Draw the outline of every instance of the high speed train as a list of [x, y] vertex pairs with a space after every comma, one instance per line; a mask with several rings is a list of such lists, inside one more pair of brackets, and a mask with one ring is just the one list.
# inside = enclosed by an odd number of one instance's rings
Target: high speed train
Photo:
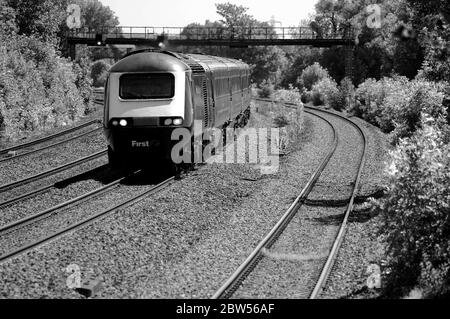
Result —
[[251, 98], [250, 81], [250, 67], [241, 61], [219, 57], [197, 54], [184, 54], [175, 52], [146, 49], [132, 52], [127, 55], [110, 69], [105, 87], [104, 108], [104, 132], [107, 139], [109, 163], [114, 166], [127, 166], [133, 163], [147, 163], [151, 160], [160, 159], [171, 162], [171, 149], [180, 141], [172, 141], [172, 132], [178, 128], [185, 128], [194, 136], [194, 121], [201, 124], [203, 129], [214, 128], [224, 129], [231, 126], [245, 126], [250, 116], [250, 102]]

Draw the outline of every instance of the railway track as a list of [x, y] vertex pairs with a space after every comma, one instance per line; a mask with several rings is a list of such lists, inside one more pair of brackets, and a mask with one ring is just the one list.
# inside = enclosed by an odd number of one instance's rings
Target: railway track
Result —
[[[10, 259], [51, 241], [66, 234], [91, 224], [98, 220], [107, 216], [120, 209], [125, 208], [159, 191], [170, 184], [175, 180], [173, 176], [156, 185], [150, 186], [145, 190], [134, 196], [117, 204], [110, 208], [99, 211], [81, 220], [59, 229], [49, 234], [25, 243], [19, 247], [3, 253], [0, 257], [0, 263], [4, 262]], [[125, 181], [129, 176], [118, 179], [109, 184], [71, 200], [67, 201], [49, 209], [29, 216], [11, 223], [0, 228], [0, 240], [5, 236], [22, 228], [29, 225], [34, 222], [47, 218], [51, 215], [56, 213], [63, 208], [74, 205], [75, 206], [80, 204], [103, 193], [107, 192]], [[135, 172], [131, 175], [139, 173]]]
[[102, 128], [100, 127], [89, 131], [61, 141], [42, 147], [26, 152], [10, 157], [8, 157], [0, 159], [0, 164], [13, 160], [40, 152], [49, 149], [56, 147], [75, 140], [80, 139], [84, 137], [98, 132], [102, 130]]
[[[334, 137], [326, 155], [305, 186], [299, 195], [277, 223], [246, 259], [231, 276], [216, 292], [212, 297], [214, 299], [223, 299], [232, 297], [242, 283], [252, 272], [264, 256], [263, 252], [271, 248], [303, 205], [314, 187], [317, 181], [329, 162], [338, 147], [339, 137], [334, 125], [324, 117], [316, 113], [320, 113], [335, 116], [349, 123], [357, 129], [363, 140], [363, 151], [359, 162], [358, 169], [353, 186], [352, 193], [345, 211], [344, 217], [342, 221], [337, 235], [323, 267], [318, 278], [315, 278], [316, 283], [308, 297], [312, 299], [317, 298], [325, 284], [334, 264], [335, 260], [344, 237], [349, 215], [353, 209], [353, 205], [358, 189], [362, 171], [365, 162], [366, 146], [366, 137], [364, 132], [357, 124], [343, 116], [335, 113], [314, 108], [306, 107], [308, 113], [318, 117], [325, 121], [331, 126]], [[288, 107], [298, 107], [293, 103], [282, 103]], [[269, 102], [274, 102], [270, 100], [258, 99], [256, 101]]]
[[48, 191], [52, 189], [52, 188], [56, 188], [60, 186], [69, 184], [72, 181], [77, 178], [82, 178], [85, 176], [94, 175], [95, 173], [106, 169], [110, 165], [102, 165], [93, 169], [72, 177], [62, 179], [56, 182], [36, 189], [24, 194], [22, 194], [14, 198], [1, 202], [0, 203], [0, 210], [24, 200], [26, 200]]
[[100, 120], [96, 119], [81, 124], [76, 126], [48, 136], [28, 142], [9, 147], [4, 149], [0, 150], [0, 155], [4, 155], [9, 153], [10, 152], [17, 151], [21, 149], [25, 149], [51, 140], [77, 131], [90, 126], [96, 124], [100, 123]]
[[[310, 296], [310, 299], [314, 299], [318, 298], [326, 283], [332, 270], [340, 248], [345, 236], [348, 220], [353, 208], [354, 203], [357, 195], [362, 173], [364, 167], [367, 149], [367, 138], [364, 131], [359, 125], [344, 116], [330, 112], [326, 113], [332, 114], [345, 120], [353, 126], [359, 133], [363, 141], [363, 151], [359, 163], [358, 171], [353, 186], [352, 193], [341, 224], [337, 235], [327, 259], [327, 260], [323, 267], [319, 278]], [[322, 110], [317, 110], [320, 112], [326, 112]]]
[[93, 90], [94, 96], [94, 103], [99, 105], [103, 106], [104, 100], [104, 89], [102, 88], [97, 88]]
[[0, 194], [1, 194], [7, 191], [32, 182], [58, 173], [80, 165], [95, 159], [97, 159], [107, 154], [107, 150], [103, 150], [93, 154], [65, 164], [33, 175], [17, 181], [6, 184], [0, 186]]

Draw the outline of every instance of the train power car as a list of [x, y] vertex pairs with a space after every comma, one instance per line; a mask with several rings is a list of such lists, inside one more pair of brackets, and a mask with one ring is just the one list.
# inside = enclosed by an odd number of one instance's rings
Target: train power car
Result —
[[111, 68], [105, 87], [104, 131], [107, 139], [109, 163], [114, 167], [127, 166], [137, 162], [146, 163], [152, 160], [161, 160], [171, 163], [171, 151], [176, 142], [171, 140], [172, 132], [178, 128], [187, 128], [193, 135], [194, 121], [201, 121], [203, 129], [214, 128], [223, 129], [231, 125], [238, 126], [245, 125], [250, 115], [251, 92], [250, 87], [250, 69], [248, 65], [237, 60], [198, 54], [184, 54], [166, 51], [147, 50], [132, 51]]

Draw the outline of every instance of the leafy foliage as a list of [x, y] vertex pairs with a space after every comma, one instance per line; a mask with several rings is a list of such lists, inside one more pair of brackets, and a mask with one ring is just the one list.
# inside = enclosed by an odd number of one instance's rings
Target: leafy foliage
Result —
[[93, 82], [90, 71], [91, 69], [91, 63], [88, 52], [85, 50], [81, 51], [77, 58], [73, 63], [73, 71], [76, 76], [75, 86], [76, 85], [81, 95], [81, 97], [85, 106], [85, 115], [87, 115], [93, 111], [93, 103], [94, 99], [93, 90]]
[[379, 81], [370, 79], [361, 84], [356, 91], [356, 102], [347, 110], [350, 112], [381, 128], [385, 133], [391, 133], [392, 137], [392, 141], [395, 145], [402, 138], [411, 136], [420, 126], [420, 119], [423, 114], [427, 114], [435, 119], [443, 125], [447, 116], [447, 110], [443, 107], [444, 95], [447, 89], [447, 85], [420, 80], [409, 81], [406, 77], [397, 77], [393, 78], [384, 78]]
[[398, 147], [391, 155], [392, 159], [389, 168], [388, 191], [387, 196], [379, 201], [376, 207], [381, 213], [383, 222], [380, 226], [380, 231], [383, 235], [387, 246], [389, 271], [387, 275], [386, 291], [391, 294], [402, 296], [406, 294], [414, 287], [419, 287], [424, 293], [426, 297], [430, 297], [448, 294], [450, 281], [450, 218], [450, 187], [450, 145], [445, 143], [440, 128], [431, 117], [422, 117], [421, 129], [408, 138], [400, 140]]
[[329, 77], [325, 77], [315, 84], [312, 89], [312, 98], [313, 104], [317, 106], [326, 104], [330, 106], [335, 109], [339, 109], [342, 107], [341, 100], [341, 96], [337, 84], [334, 80]]
[[120, 24], [118, 18], [113, 11], [109, 7], [104, 5], [98, 0], [70, 0], [70, 3], [76, 3], [80, 5], [81, 9], [81, 18], [82, 26], [93, 29], [97, 29], [100, 27], [114, 27]]
[[[0, 124], [4, 129], [5, 137], [12, 139], [18, 139], [30, 132], [68, 124], [79, 119], [84, 113], [88, 112], [92, 103], [92, 90], [89, 76], [86, 72], [89, 62], [85, 59], [72, 63], [60, 57], [56, 47], [55, 35], [58, 28], [58, 15], [53, 16], [59, 5], [50, 6], [48, 2], [38, 3], [38, 9], [35, 2], [19, 1], [2, 1], [0, 37], [0, 99]], [[27, 26], [23, 19], [29, 19]]]
[[79, 119], [84, 112], [85, 107], [76, 84], [76, 76], [74, 72], [72, 63], [57, 56], [56, 51], [53, 46], [32, 37], [19, 37], [13, 41], [0, 44], [0, 94], [1, 106], [0, 113], [2, 114], [6, 137], [16, 139], [31, 131], [68, 124]]
[[[176, 49], [186, 52], [200, 52], [207, 54], [222, 56], [241, 60], [247, 63], [251, 66], [251, 78], [253, 83], [260, 84], [265, 80], [270, 81], [278, 88], [282, 80], [282, 75], [287, 68], [288, 62], [285, 53], [281, 48], [272, 46], [256, 46], [245, 48], [203, 47], [184, 47]], [[194, 32], [188, 28], [208, 27], [212, 29], [208, 30], [218, 36], [228, 37], [232, 34], [238, 37], [251, 27], [260, 27], [267, 28], [269, 34], [273, 33], [272, 28], [267, 22], [262, 22], [257, 20], [252, 16], [248, 14], [248, 8], [228, 3], [216, 4], [217, 13], [223, 18], [219, 21], [212, 22], [208, 20], [204, 24], [194, 23], [187, 26], [181, 33], [188, 38], [193, 36], [197, 38], [198, 36], [208, 38], [207, 30], [198, 31], [196, 28]]]
[[[274, 100], [290, 103], [292, 108], [278, 107], [274, 119], [274, 126], [281, 128], [281, 137], [284, 142], [282, 143], [281, 148], [282, 152], [299, 146], [298, 142], [304, 129], [304, 106], [301, 100], [301, 96], [299, 90], [291, 85], [288, 89], [277, 90], [274, 94]], [[294, 108], [292, 104], [295, 104]]]
[[302, 73], [298, 81], [299, 84], [301, 89], [304, 89], [308, 91], [311, 91], [314, 85], [323, 79], [329, 77], [328, 71], [322, 67], [319, 63], [318, 64], [317, 62], [312, 65], [305, 68]]
[[54, 44], [56, 41], [56, 36], [60, 28], [61, 22], [64, 20], [66, 7], [63, 1], [41, 0], [43, 1], [25, 0], [6, 0], [8, 4], [14, 11], [16, 16], [15, 21], [19, 34], [22, 35], [33, 36], [47, 42], [52, 41]]
[[12, 8], [7, 4], [6, 0], [0, 0], [0, 36], [6, 36], [16, 34], [18, 30], [16, 23], [16, 13], [13, 8]]
[[419, 44], [424, 48], [425, 56], [423, 67], [423, 73], [427, 79], [437, 81], [447, 81], [450, 77], [450, 61], [449, 57], [450, 25], [450, 9], [448, 5], [448, 1], [442, 0], [419, 1], [417, 0], [406, 0], [413, 11], [411, 22], [419, 35]]
[[274, 92], [274, 86], [271, 82], [263, 81], [260, 85], [260, 89], [258, 89], [258, 96], [261, 98], [271, 98]]
[[291, 84], [288, 89], [281, 89], [276, 91], [274, 95], [274, 99], [278, 101], [281, 101], [295, 104], [300, 107], [303, 112], [303, 104], [301, 100], [301, 95], [299, 89], [294, 87]]
[[91, 76], [93, 80], [93, 83], [94, 87], [103, 87], [105, 84], [107, 78], [108, 72], [111, 66], [107, 61], [103, 60], [100, 60], [93, 63], [91, 69]]

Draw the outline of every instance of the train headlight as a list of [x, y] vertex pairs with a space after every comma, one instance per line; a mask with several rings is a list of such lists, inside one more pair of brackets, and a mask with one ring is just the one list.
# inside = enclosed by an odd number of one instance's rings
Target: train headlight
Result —
[[123, 119], [121, 120], [120, 121], [120, 126], [125, 127], [129, 124], [128, 123], [127, 120]]
[[115, 120], [114, 120], [111, 122], [112, 126], [118, 126], [119, 125], [119, 121]]
[[173, 120], [173, 125], [178, 126], [183, 124], [183, 119], [179, 118]]
[[173, 122], [172, 119], [167, 119], [164, 121], [164, 125], [168, 126], [172, 125]]

